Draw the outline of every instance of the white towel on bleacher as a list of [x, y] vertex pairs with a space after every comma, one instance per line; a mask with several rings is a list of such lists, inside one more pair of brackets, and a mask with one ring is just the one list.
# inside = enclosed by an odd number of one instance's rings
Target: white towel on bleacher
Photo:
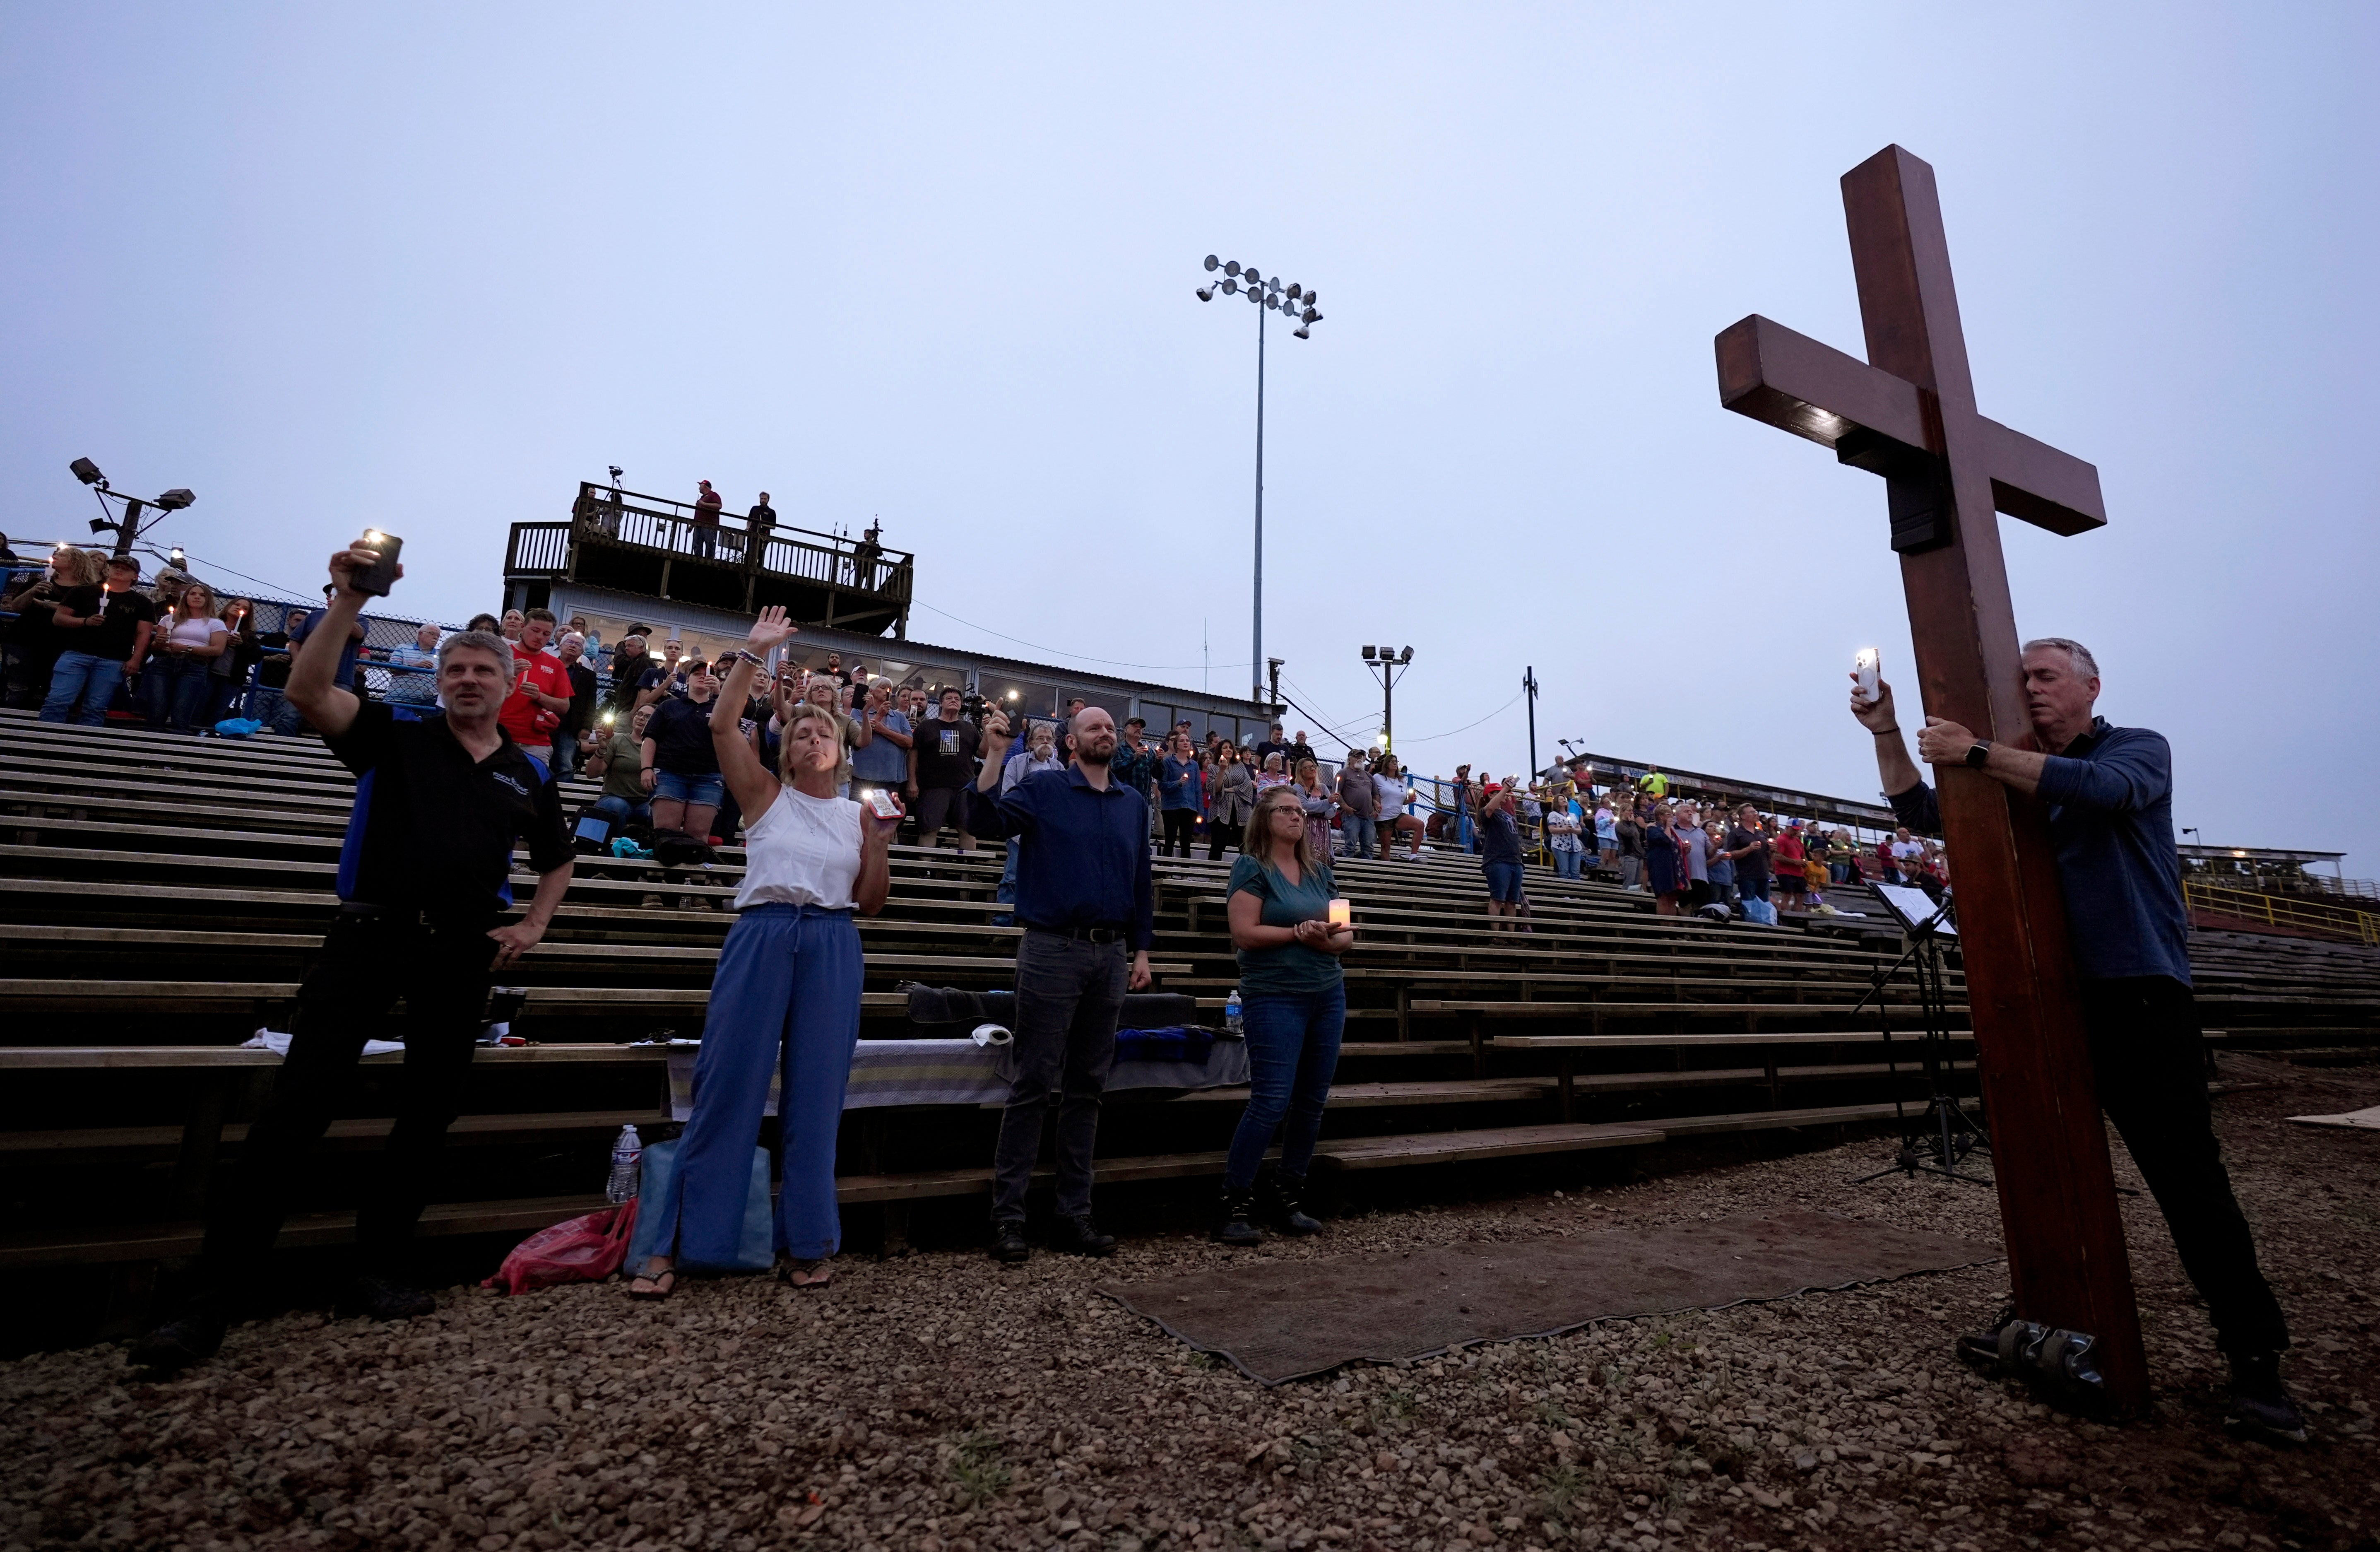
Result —
[[[250, 1039], [243, 1043], [244, 1047], [267, 1049], [285, 1058], [292, 1038], [291, 1033], [261, 1029]], [[402, 1043], [368, 1040], [363, 1045], [362, 1055], [367, 1056], [401, 1052], [407, 1049]]]

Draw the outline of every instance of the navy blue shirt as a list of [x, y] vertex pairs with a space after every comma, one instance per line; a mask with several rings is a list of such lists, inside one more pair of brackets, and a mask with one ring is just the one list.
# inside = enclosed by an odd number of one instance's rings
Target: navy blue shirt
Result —
[[[358, 650], [362, 643], [351, 632], [342, 645], [334, 679], [335, 687], [352, 690]], [[327, 612], [327, 608], [316, 608], [307, 612], [301, 621], [288, 631], [288, 641], [293, 651], [301, 644], [320, 624]]]
[[1063, 930], [1094, 927], [1124, 929], [1133, 950], [1146, 949], [1153, 941], [1153, 889], [1147, 800], [1141, 793], [1111, 781], [1104, 792], [1091, 787], [1078, 763], [1058, 771], [1034, 772], [997, 799], [971, 783], [965, 789], [965, 829], [978, 837], [1019, 839], [1015, 915], [1023, 925]]
[[[2188, 922], [2172, 822], [2171, 755], [2168, 740], [2152, 730], [2119, 727], [2096, 717], [2090, 730], [2058, 755], [2046, 757], [2037, 791], [2050, 806], [2049, 820], [2078, 973], [2086, 980], [2160, 976], [2192, 984], [2187, 948]], [[1897, 815], [1910, 829], [1939, 834], [1939, 809], [1933, 788], [1922, 783], [1889, 799]]]
[[1516, 823], [1510, 813], [1499, 809], [1479, 821], [1478, 831], [1481, 840], [1483, 863], [1520, 864], [1524, 860], [1524, 853]]

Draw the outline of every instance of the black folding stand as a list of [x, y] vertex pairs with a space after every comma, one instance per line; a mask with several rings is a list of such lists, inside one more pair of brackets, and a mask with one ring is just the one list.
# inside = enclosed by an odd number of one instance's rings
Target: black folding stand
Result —
[[[1973, 1155], [1990, 1156], [1989, 1139], [1949, 1088], [1949, 1044], [1942, 938], [1956, 933], [1945, 921], [1947, 905], [1937, 907], [1921, 919], [1912, 917], [1897, 902], [1885, 898], [1884, 904], [1908, 933], [1909, 947], [1895, 964], [1875, 974], [1871, 990], [1852, 1012], [1874, 1001], [1877, 1007], [1896, 1112], [1905, 1130], [1893, 1165], [1852, 1181], [1861, 1184], [1898, 1172], [1912, 1177], [1922, 1171], [1978, 1184], [1991, 1185], [1989, 1179], [1962, 1172], [1960, 1167]], [[1913, 1124], [1902, 1107], [1893, 1052], [1889, 1008], [1882, 994], [1894, 976], [1912, 963], [1916, 969], [1921, 1022], [1920, 1064], [1929, 1096], [1924, 1114]]]

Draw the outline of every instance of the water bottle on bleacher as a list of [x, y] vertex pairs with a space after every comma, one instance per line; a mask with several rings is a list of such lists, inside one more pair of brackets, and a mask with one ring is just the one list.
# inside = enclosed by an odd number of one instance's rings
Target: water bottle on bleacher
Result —
[[635, 1198], [638, 1192], [642, 1143], [636, 1127], [632, 1124], [624, 1126], [613, 1150], [611, 1172], [606, 1192], [607, 1200], [613, 1204], [622, 1204]]
[[1227, 1030], [1236, 1036], [1244, 1035], [1243, 1009], [1239, 990], [1235, 987], [1228, 997], [1224, 1010]]

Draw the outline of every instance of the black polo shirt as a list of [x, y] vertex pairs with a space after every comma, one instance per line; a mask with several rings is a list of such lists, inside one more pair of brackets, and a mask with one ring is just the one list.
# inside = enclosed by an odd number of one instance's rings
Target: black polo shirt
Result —
[[341, 852], [336, 891], [343, 901], [462, 917], [492, 917], [513, 905], [509, 878], [515, 838], [526, 839], [533, 870], [547, 873], [572, 860], [557, 788], [546, 768], [506, 736], [488, 759], [475, 762], [452, 733], [441, 710], [407, 719], [384, 703], [366, 702], [347, 732], [325, 741], [358, 778], [356, 800]]

